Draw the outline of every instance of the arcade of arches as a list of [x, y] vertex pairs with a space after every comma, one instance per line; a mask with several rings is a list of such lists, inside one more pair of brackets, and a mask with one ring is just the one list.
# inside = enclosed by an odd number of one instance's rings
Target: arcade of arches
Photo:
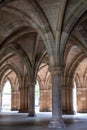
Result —
[[11, 110], [15, 111], [16, 110], [23, 113], [28, 113], [29, 117], [35, 116], [35, 87], [37, 80], [39, 85], [39, 111], [43, 112], [47, 112], [52, 111], [52, 119], [49, 123], [49, 128], [60, 128], [65, 127], [65, 125], [62, 118], [62, 114], [74, 114], [78, 112], [87, 113], [87, 52], [87, 0], [5, 0], [1, 0], [0, 3], [0, 109], [2, 112], [2, 96], [4, 86], [7, 81], [9, 81], [11, 85]]

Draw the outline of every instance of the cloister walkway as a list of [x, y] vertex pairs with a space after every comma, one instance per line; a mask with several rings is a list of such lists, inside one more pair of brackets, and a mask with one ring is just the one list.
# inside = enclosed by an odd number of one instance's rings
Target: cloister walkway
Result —
[[[50, 130], [48, 127], [49, 122], [51, 119], [51, 112], [43, 112], [37, 113], [37, 115], [38, 116], [34, 117], [31, 118], [27, 116], [28, 114], [29, 113], [25, 113], [9, 112], [4, 112], [0, 113], [0, 130], [9, 130], [7, 129], [12, 130]], [[87, 130], [87, 114], [77, 114], [75, 115], [63, 115], [63, 118], [66, 124], [66, 128], [59, 129], [60, 130]], [[51, 127], [51, 130], [58, 130], [58, 129], [52, 129]]]

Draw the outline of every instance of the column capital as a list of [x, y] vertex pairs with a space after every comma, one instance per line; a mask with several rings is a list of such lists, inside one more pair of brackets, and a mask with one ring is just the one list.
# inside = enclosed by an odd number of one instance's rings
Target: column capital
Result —
[[49, 72], [50, 71], [52, 75], [61, 74], [62, 74], [63, 70], [63, 67], [59, 66], [50, 66], [49, 68]]

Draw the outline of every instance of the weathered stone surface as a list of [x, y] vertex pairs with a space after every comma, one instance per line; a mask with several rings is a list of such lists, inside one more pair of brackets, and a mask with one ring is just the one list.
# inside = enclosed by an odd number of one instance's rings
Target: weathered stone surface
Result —
[[74, 113], [74, 97], [73, 91], [76, 84], [76, 96], [77, 102], [76, 106], [77, 108], [77, 112], [87, 112], [87, 98], [86, 94], [87, 88], [86, 83], [87, 85], [87, 57], [86, 59], [87, 53], [87, 0], [27, 0], [0, 0], [0, 99], [0, 109], [2, 106], [2, 94], [4, 85], [7, 80], [11, 81], [12, 97], [11, 101], [12, 103], [11, 110], [19, 110], [19, 112], [28, 112], [30, 117], [35, 115], [35, 83], [38, 79], [39, 85], [40, 97], [39, 101], [39, 105], [40, 111], [52, 111], [52, 119], [49, 125], [50, 128], [60, 128], [65, 127], [62, 117], [62, 111], [66, 114], [70, 114]]

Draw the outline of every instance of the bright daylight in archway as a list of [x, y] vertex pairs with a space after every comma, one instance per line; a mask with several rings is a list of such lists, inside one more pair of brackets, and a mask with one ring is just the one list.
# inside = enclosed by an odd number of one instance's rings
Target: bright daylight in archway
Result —
[[40, 103], [39, 99], [40, 101], [40, 97], [39, 84], [37, 80], [35, 88], [35, 111], [38, 112], [39, 112], [39, 101]]
[[6, 112], [4, 111], [10, 111], [11, 109], [11, 85], [8, 79], [3, 88], [2, 95], [2, 111]]

